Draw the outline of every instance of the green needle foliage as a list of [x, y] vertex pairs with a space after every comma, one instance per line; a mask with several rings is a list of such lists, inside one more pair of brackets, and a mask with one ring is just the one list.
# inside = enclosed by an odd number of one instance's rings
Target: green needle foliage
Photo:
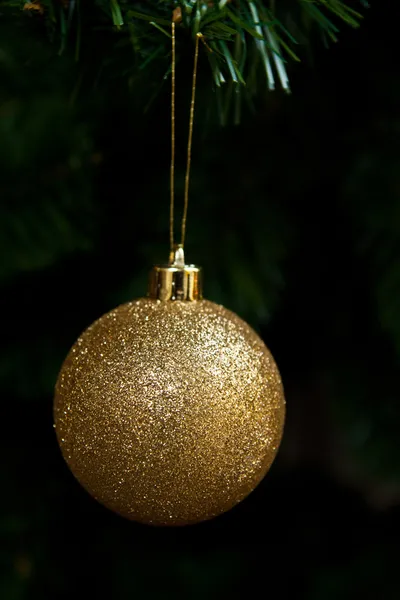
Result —
[[[113, 53], [124, 47], [126, 52], [133, 50], [135, 70], [146, 70], [156, 61], [163, 60], [165, 69], [168, 74], [170, 51], [170, 25], [173, 14], [178, 26], [178, 53], [190, 53], [196, 33], [201, 31], [204, 37], [204, 50], [210, 66], [210, 78], [217, 89], [232, 83], [246, 88], [245, 93], [248, 99], [255, 95], [258, 80], [262, 77], [271, 91], [278, 85], [286, 91], [290, 91], [286, 67], [287, 61], [300, 61], [299, 47], [308, 42], [314, 31], [318, 32], [325, 44], [337, 41], [338, 25], [343, 22], [352, 27], [358, 27], [362, 18], [362, 14], [348, 3], [336, 0], [224, 0], [203, 2], [199, 0], [155, 0], [150, 2], [146, 0], [29, 0], [25, 2], [7, 2], [13, 9], [23, 7], [25, 12], [46, 23], [46, 30], [49, 36], [56, 44], [60, 55], [72, 47], [77, 59], [81, 56], [81, 48], [94, 32], [112, 31], [116, 32], [114, 48], [108, 50], [107, 61], [113, 61]], [[219, 111], [222, 122], [224, 111]], [[243, 93], [243, 89], [237, 89], [238, 94]]]
[[[399, 600], [400, 476], [399, 403], [400, 323], [399, 83], [397, 57], [398, 24], [389, 1], [378, 1], [358, 32], [346, 27], [331, 3], [280, 0], [267, 8], [279, 22], [268, 28], [253, 19], [267, 5], [231, 2], [217, 10], [210, 5], [198, 24], [207, 44], [200, 47], [186, 258], [204, 267], [205, 298], [227, 306], [255, 327], [269, 346], [281, 370], [287, 398], [287, 424], [279, 456], [270, 474], [251, 497], [224, 517], [189, 530], [154, 530], [123, 521], [98, 505], [75, 483], [63, 463], [52, 428], [52, 395], [57, 374], [66, 353], [81, 331], [107, 310], [145, 294], [149, 267], [168, 258], [170, 134], [170, 21], [173, 4], [140, 2], [48, 1], [22, 12], [25, 3], [0, 1], [0, 280], [2, 307], [0, 382], [4, 412], [1, 446], [3, 461], [0, 531], [0, 598], [6, 600], [67, 600], [87, 588], [97, 600], [238, 600], [277, 597], [281, 600]], [[176, 213], [178, 230], [182, 207], [196, 8], [177, 25]], [[293, 94], [269, 93], [264, 60], [267, 55], [278, 86], [280, 79], [271, 47], [278, 42], [283, 66], [289, 71]], [[224, 124], [237, 117], [242, 96], [242, 126], [213, 127], [218, 105]], [[297, 63], [282, 42], [301, 59], [313, 48], [313, 68]], [[325, 52], [318, 36], [328, 42], [343, 32], [334, 51]], [[245, 100], [252, 97], [257, 114], [249, 114]]]

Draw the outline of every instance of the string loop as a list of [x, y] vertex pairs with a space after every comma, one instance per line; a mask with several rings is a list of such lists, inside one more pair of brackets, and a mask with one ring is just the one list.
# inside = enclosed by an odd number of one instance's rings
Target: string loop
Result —
[[[173, 262], [175, 254], [174, 231], [175, 184], [175, 97], [176, 83], [175, 79], [176, 65], [176, 49], [175, 26], [175, 21], [173, 20], [171, 25], [172, 41], [171, 89], [171, 155], [170, 178], [170, 262]], [[194, 114], [196, 91], [197, 72], [199, 51], [199, 42], [204, 36], [199, 32], [196, 37], [194, 60], [192, 82], [192, 89], [190, 109], [186, 167], [184, 193], [184, 204], [181, 227], [181, 241], [179, 246], [183, 249], [186, 235], [189, 194], [191, 160], [194, 120]]]

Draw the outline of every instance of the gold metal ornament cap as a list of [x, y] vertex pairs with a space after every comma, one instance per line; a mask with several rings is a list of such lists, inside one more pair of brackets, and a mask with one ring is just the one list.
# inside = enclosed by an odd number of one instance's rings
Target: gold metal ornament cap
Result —
[[183, 246], [179, 245], [171, 255], [169, 265], [162, 265], [154, 266], [150, 274], [148, 293], [149, 298], [165, 301], [191, 301], [202, 300], [202, 271], [200, 267], [193, 265], [185, 265]]

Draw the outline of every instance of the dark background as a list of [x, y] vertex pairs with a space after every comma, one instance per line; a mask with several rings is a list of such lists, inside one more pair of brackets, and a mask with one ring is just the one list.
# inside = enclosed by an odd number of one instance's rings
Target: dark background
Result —
[[[97, 504], [78, 486], [61, 458], [52, 426], [52, 396], [56, 375], [71, 344], [88, 324], [115, 305], [145, 293], [148, 268], [155, 262], [165, 262], [168, 252], [169, 85], [159, 85], [165, 65], [155, 66], [138, 81], [124, 71], [131, 58], [125, 49], [115, 49], [115, 34], [103, 34], [101, 69], [96, 48], [100, 38], [85, 38], [82, 61], [76, 64], [68, 51], [59, 58], [37, 20], [0, 16], [0, 276], [2, 307], [0, 370], [3, 412], [0, 442], [3, 468], [1, 492], [0, 597], [5, 600], [69, 598], [73, 595], [118, 599], [287, 598], [299, 600], [399, 599], [400, 473], [399, 418], [400, 292], [399, 110], [400, 88], [396, 55], [397, 24], [391, 3], [382, 1], [370, 8], [360, 30], [341, 28], [340, 43], [326, 51], [316, 38], [301, 64], [289, 67], [293, 95], [263, 94], [261, 77], [255, 115], [244, 108], [241, 126], [217, 127], [207, 62], [201, 60], [186, 254], [189, 261], [204, 265], [206, 296], [239, 313], [259, 331], [276, 358], [284, 380], [287, 399], [287, 425], [279, 456], [268, 475], [253, 494], [234, 510], [210, 522], [185, 528], [157, 529], [124, 521]], [[182, 53], [178, 67], [178, 201], [182, 196], [192, 56]]]

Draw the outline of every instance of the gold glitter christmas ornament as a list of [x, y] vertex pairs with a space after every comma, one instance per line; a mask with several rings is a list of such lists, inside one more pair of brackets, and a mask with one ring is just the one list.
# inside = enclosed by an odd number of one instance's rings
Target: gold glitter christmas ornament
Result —
[[285, 403], [280, 375], [271, 354], [257, 334], [234, 313], [202, 298], [200, 269], [183, 264], [183, 251], [179, 250], [172, 266], [154, 268], [150, 279], [149, 296], [120, 306], [93, 323], [74, 344], [63, 365], [56, 386], [54, 412], [56, 433], [64, 457], [76, 478], [101, 504], [130, 519], [156, 525], [182, 525], [206, 520], [228, 510], [249, 494], [269, 470], [279, 446], [284, 423]]

